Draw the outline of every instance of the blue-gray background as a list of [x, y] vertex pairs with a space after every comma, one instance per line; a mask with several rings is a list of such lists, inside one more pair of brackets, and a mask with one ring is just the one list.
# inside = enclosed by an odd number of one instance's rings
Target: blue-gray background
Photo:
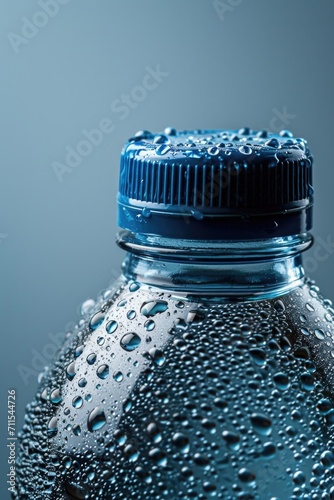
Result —
[[[78, 319], [78, 305], [104, 288], [118, 272], [123, 254], [114, 244], [119, 153], [124, 141], [140, 128], [158, 131], [169, 125], [179, 128], [236, 128], [247, 125], [253, 128], [287, 128], [308, 139], [316, 160], [315, 182], [316, 192], [315, 229], [316, 245], [308, 253], [307, 268], [327, 297], [334, 298], [333, 279], [334, 262], [333, 191], [334, 174], [330, 153], [333, 141], [333, 24], [334, 4], [331, 0], [189, 0], [58, 0], [49, 0], [49, 14], [39, 14], [47, 0], [8, 0], [2, 3], [0, 20], [1, 88], [1, 211], [0, 226], [2, 349], [1, 354], [1, 498], [6, 498], [7, 449], [5, 445], [7, 388], [17, 389], [17, 426], [22, 426], [25, 406], [35, 392], [39, 367], [51, 356], [58, 334], [70, 328], [69, 322]], [[82, 131], [95, 129], [105, 117], [113, 122], [113, 131], [104, 134], [101, 144], [94, 146], [75, 168], [70, 167], [61, 175], [54, 172], [54, 162], [65, 164], [67, 147], [75, 148], [85, 138]], [[148, 72], [158, 68], [162, 72], [150, 90], [138, 90]], [[120, 111], [120, 102], [127, 93], [136, 97]]]

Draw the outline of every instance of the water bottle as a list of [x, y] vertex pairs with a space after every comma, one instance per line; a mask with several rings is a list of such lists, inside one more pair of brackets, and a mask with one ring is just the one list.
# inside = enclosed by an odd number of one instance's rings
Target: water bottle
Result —
[[132, 500], [249, 499], [272, 500], [334, 498], [334, 356], [332, 303], [322, 297], [317, 286], [305, 277], [301, 254], [312, 245], [312, 156], [305, 140], [295, 137], [287, 130], [278, 134], [248, 129], [178, 131], [169, 127], [161, 135], [142, 130], [127, 142], [121, 156], [118, 202], [119, 246], [126, 251], [121, 277], [95, 300], [87, 300], [81, 307], [82, 316], [52, 363], [41, 373], [36, 398], [28, 405], [18, 453], [16, 499], [39, 500]]

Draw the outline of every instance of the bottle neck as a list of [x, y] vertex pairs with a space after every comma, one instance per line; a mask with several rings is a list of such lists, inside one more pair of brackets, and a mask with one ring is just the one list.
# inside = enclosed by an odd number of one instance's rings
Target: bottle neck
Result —
[[150, 236], [145, 236], [123, 231], [117, 237], [117, 244], [128, 252], [123, 265], [123, 272], [126, 278], [137, 281], [144, 285], [156, 287], [189, 296], [204, 296], [212, 299], [225, 300], [257, 300], [279, 296], [304, 283], [305, 275], [302, 263], [301, 253], [312, 245], [313, 239], [309, 233], [286, 237], [261, 240], [235, 241], [207, 241], [166, 239]]

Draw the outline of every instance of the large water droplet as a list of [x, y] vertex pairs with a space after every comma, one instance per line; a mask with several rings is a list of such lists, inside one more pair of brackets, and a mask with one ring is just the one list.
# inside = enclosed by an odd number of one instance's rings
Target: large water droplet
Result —
[[222, 436], [225, 441], [229, 449], [236, 451], [237, 450], [240, 448], [240, 437], [237, 433], [230, 431], [223, 431]]
[[48, 431], [47, 429], [48, 436], [52, 437], [56, 435], [58, 431], [57, 422], [57, 417], [52, 417], [49, 422], [48, 425]]
[[136, 291], [140, 288], [140, 284], [139, 283], [134, 281], [130, 284], [129, 289], [131, 292], [135, 292]]
[[167, 310], [168, 308], [168, 304], [166, 301], [160, 300], [156, 300], [158, 301], [150, 301], [143, 304], [140, 311], [144, 316], [149, 317], [156, 315], [157, 313], [161, 313]]
[[214, 146], [208, 149], [208, 153], [212, 156], [217, 156], [219, 154], [220, 150], [218, 147]]
[[268, 459], [272, 459], [275, 456], [276, 452], [276, 448], [274, 444], [270, 442], [268, 442], [264, 444], [263, 447], [261, 454], [264, 458]]
[[316, 329], [314, 332], [316, 337], [320, 340], [323, 340], [325, 338], [325, 334], [324, 334], [323, 330], [319, 329]]
[[257, 132], [256, 136], [260, 138], [267, 138], [268, 136], [268, 131], [266, 130], [262, 130], [258, 132]]
[[288, 130], [281, 130], [279, 133], [280, 136], [282, 137], [289, 138], [293, 138], [293, 133]]
[[56, 388], [58, 389], [53, 390], [50, 395], [50, 400], [54, 405], [58, 405], [62, 400], [61, 393], [60, 394], [60, 389]]
[[147, 320], [144, 325], [145, 329], [148, 331], [152, 331], [155, 327], [155, 322], [152, 320]]
[[188, 453], [190, 449], [189, 439], [185, 434], [177, 432], [173, 435], [172, 439], [172, 443], [183, 453]]
[[136, 316], [136, 312], [133, 310], [129, 310], [127, 313], [127, 318], [131, 320], [135, 318]]
[[90, 330], [93, 331], [95, 330], [103, 323], [105, 316], [102, 312], [97, 312], [91, 319], [89, 325]]
[[77, 409], [81, 408], [83, 404], [83, 400], [81, 396], [75, 396], [72, 401], [72, 403], [73, 407]]
[[298, 485], [302, 485], [306, 482], [306, 478], [303, 472], [302, 471], [298, 471], [296, 472], [295, 472], [292, 478], [294, 483], [294, 484]]
[[106, 421], [106, 417], [104, 411], [102, 407], [95, 407], [90, 413], [87, 420], [87, 426], [89, 431], [91, 432], [96, 431], [100, 429], [105, 425]]
[[161, 134], [162, 135], [156, 135], [153, 140], [153, 143], [156, 144], [168, 144], [170, 143], [170, 139], [165, 135]]
[[324, 415], [326, 415], [333, 407], [333, 405], [331, 401], [327, 398], [322, 398], [317, 404], [317, 406], [316, 406], [320, 413], [321, 413]]
[[130, 462], [134, 462], [138, 460], [139, 454], [138, 449], [132, 444], [128, 444], [124, 449], [124, 455]]
[[266, 354], [262, 349], [258, 348], [252, 348], [254, 349], [250, 349], [249, 352], [255, 364], [259, 366], [263, 366], [266, 360]]
[[255, 474], [248, 469], [244, 468], [241, 468], [238, 473], [238, 478], [239, 476], [240, 481], [247, 483], [251, 483], [255, 481], [256, 477]]
[[282, 313], [285, 311], [285, 307], [283, 302], [280, 300], [276, 300], [274, 304], [274, 306], [277, 312]]
[[96, 372], [99, 378], [101, 379], [105, 379], [108, 377], [109, 373], [109, 367], [107, 364], [103, 364], [99, 366]]
[[140, 130], [136, 132], [134, 136], [137, 138], [140, 137], [140, 138], [144, 138], [148, 139], [152, 138], [154, 134], [151, 132], [147, 130]]
[[106, 326], [106, 330], [108, 334], [111, 334], [115, 332], [118, 326], [118, 325], [117, 321], [112, 320], [114, 321], [109, 321]]
[[274, 383], [279, 390], [284, 391], [288, 389], [290, 385], [289, 379], [287, 375], [281, 372], [277, 373], [273, 376]]
[[164, 133], [169, 136], [176, 136], [177, 134], [177, 129], [176, 129], [172, 127], [168, 127], [164, 129]]
[[327, 450], [323, 452], [320, 457], [320, 461], [324, 466], [329, 467], [333, 465], [334, 465], [334, 454], [332, 451], [328, 450]]
[[149, 208], [145, 207], [144, 207], [141, 212], [141, 215], [145, 218], [150, 218], [152, 214], [151, 210]]
[[278, 148], [280, 144], [278, 140], [276, 138], [273, 138], [269, 139], [269, 140], [265, 142], [265, 145], [270, 147], [277, 148]]
[[123, 373], [119, 371], [118, 371], [113, 374], [113, 376], [114, 380], [118, 382], [122, 382], [123, 378]]
[[120, 341], [120, 344], [123, 349], [127, 351], [132, 351], [139, 346], [141, 342], [141, 338], [136, 333], [132, 332], [125, 334]]
[[75, 362], [73, 361], [67, 366], [66, 371], [66, 375], [69, 380], [72, 380], [74, 378], [75, 374]]
[[88, 355], [86, 359], [88, 364], [92, 365], [93, 364], [94, 364], [97, 358], [96, 354], [94, 353], [92, 353]]
[[266, 416], [266, 415], [258, 413], [253, 413], [250, 418], [253, 427], [256, 432], [261, 435], [266, 436], [270, 435], [272, 431], [272, 424], [271, 419]]
[[315, 383], [314, 377], [308, 372], [305, 372], [300, 375], [300, 382], [301, 388], [307, 391], [311, 391], [314, 389]]
[[162, 466], [166, 466], [167, 464], [167, 459], [166, 454], [164, 451], [159, 448], [155, 448], [149, 451], [149, 456], [157, 465]]
[[78, 386], [82, 388], [86, 386], [87, 384], [87, 380], [85, 378], [81, 378], [78, 382]]
[[162, 144], [155, 149], [155, 153], [160, 156], [162, 156], [166, 154], [170, 151], [170, 147], [166, 144]]
[[250, 135], [250, 128], [248, 127], [244, 127], [238, 130], [238, 135], [242, 135], [246, 136]]
[[251, 147], [247, 145], [242, 145], [244, 146], [239, 147], [239, 152], [245, 155], [250, 155], [252, 153], [252, 149]]
[[154, 443], [158, 443], [162, 440], [162, 436], [159, 428], [157, 424], [153, 422], [151, 422], [147, 427], [147, 432], [150, 438]]

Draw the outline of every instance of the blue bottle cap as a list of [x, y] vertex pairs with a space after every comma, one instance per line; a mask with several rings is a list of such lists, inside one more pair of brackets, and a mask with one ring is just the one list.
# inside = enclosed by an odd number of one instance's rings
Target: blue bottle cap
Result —
[[292, 133], [285, 130], [276, 135], [265, 130], [257, 131], [244, 128], [237, 130], [205, 130], [179, 131], [168, 127], [163, 133], [155, 134], [142, 130], [128, 141], [122, 152], [121, 158], [118, 200], [118, 223], [120, 227], [135, 233], [173, 238], [211, 240], [235, 240], [258, 239], [299, 234], [308, 231], [312, 226], [313, 189], [312, 184], [312, 156], [304, 139], [293, 137]]

